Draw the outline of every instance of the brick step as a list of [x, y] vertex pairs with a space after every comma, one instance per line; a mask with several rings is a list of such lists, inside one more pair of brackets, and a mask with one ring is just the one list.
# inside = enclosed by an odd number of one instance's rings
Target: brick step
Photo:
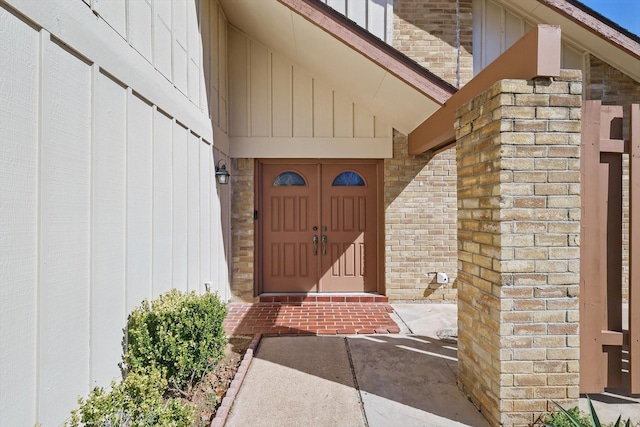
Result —
[[259, 302], [276, 303], [306, 303], [329, 302], [352, 303], [388, 303], [389, 300], [387, 296], [374, 294], [360, 293], [356, 294], [352, 293], [346, 294], [300, 294], [284, 293], [280, 294], [270, 293], [260, 294]]

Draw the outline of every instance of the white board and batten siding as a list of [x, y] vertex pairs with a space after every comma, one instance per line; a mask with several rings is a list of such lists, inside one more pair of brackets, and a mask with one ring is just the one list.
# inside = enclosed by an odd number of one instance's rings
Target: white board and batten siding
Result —
[[393, 27], [393, 0], [320, 0], [324, 3], [345, 16], [387, 43], [392, 45]]
[[[473, 48], [474, 74], [477, 74], [505, 51], [526, 33], [533, 28], [536, 23], [527, 21], [516, 12], [490, 0], [473, 0]], [[577, 69], [584, 70], [584, 51], [573, 45], [563, 40], [562, 47], [562, 67], [568, 69]]]
[[296, 157], [300, 158], [333, 156], [343, 158], [385, 158], [392, 156], [392, 127], [388, 122], [375, 115], [367, 108], [352, 101], [348, 95], [334, 88], [308, 71], [235, 28], [229, 29], [230, 117], [231, 157]]
[[229, 299], [229, 190], [215, 184], [214, 161], [228, 156], [226, 100], [226, 19], [216, 2], [166, 1], [96, 0], [71, 4], [66, 0], [31, 1], [9, 0], [0, 4], [0, 149], [0, 425], [59, 425], [67, 418], [79, 395], [86, 395], [94, 385], [108, 387], [110, 379], [119, 377], [122, 333], [128, 313], [145, 298], [152, 298], [174, 287], [204, 292], [204, 282], [211, 282], [224, 301]]

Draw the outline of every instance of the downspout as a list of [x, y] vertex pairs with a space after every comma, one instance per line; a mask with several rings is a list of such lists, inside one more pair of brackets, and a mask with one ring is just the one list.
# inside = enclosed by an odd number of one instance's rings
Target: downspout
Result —
[[460, 89], [460, 65], [461, 67], [460, 61], [461, 55], [460, 48], [461, 50], [460, 31], [460, 0], [456, 0], [456, 47], [457, 51], [456, 72], [456, 88]]

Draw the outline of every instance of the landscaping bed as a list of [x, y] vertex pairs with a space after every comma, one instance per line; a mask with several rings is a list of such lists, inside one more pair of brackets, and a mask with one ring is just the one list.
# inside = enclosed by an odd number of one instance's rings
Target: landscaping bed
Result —
[[211, 372], [205, 375], [202, 381], [196, 386], [192, 398], [188, 401], [196, 407], [196, 418], [194, 424], [196, 426], [208, 427], [215, 416], [222, 401], [237, 372], [241, 362], [254, 337], [248, 335], [230, 336], [229, 341], [225, 349], [223, 358], [219, 362], [216, 368]]

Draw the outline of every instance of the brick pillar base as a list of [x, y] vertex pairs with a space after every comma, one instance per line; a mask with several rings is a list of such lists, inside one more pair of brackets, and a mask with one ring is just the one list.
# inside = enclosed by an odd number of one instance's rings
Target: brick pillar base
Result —
[[578, 315], [580, 205], [580, 112], [582, 85], [580, 71], [564, 71], [559, 79], [505, 80], [499, 82], [457, 110], [457, 152], [458, 184], [459, 384], [493, 426], [528, 426], [542, 413], [555, 409], [550, 399], [569, 405], [577, 405], [579, 376], [578, 363], [579, 356]]

